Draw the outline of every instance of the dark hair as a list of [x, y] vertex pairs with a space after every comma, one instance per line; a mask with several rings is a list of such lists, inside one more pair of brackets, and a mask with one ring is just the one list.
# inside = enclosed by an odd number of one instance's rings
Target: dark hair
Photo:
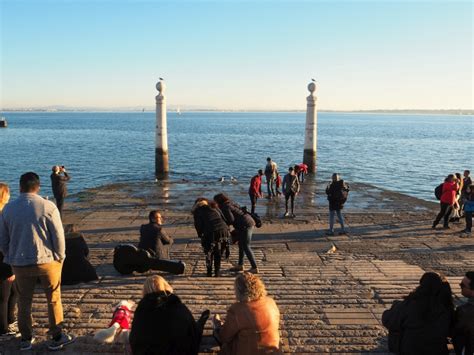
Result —
[[266, 160], [268, 161], [271, 161], [271, 158], [269, 157], [268, 156]]
[[[447, 308], [451, 308], [452, 302], [451, 290], [448, 281], [444, 282], [440, 275], [434, 272], [427, 272], [421, 277], [419, 286], [405, 298], [409, 300], [415, 301], [415, 307], [421, 318], [426, 321], [431, 321], [439, 307], [441, 305]], [[455, 309], [453, 305], [451, 309]]]
[[214, 201], [220, 206], [224, 205], [226, 203], [231, 200], [223, 193], [218, 193], [220, 194], [216, 194], [213, 198]]
[[299, 170], [299, 166], [298, 165], [294, 165], [294, 168], [293, 168], [295, 172], [298, 172]]
[[465, 170], [464, 173], [467, 173], [469, 175], [470, 174], [470, 170]]
[[450, 179], [454, 179], [455, 177], [455, 175], [453, 174], [449, 174], [446, 179], [449, 180]]
[[199, 197], [195, 200], [195, 204], [202, 201], [207, 201], [207, 199], [203, 197]]
[[462, 177], [461, 173], [455, 173], [455, 176], [459, 179], [463, 178]]
[[468, 271], [470, 272], [466, 272], [465, 276], [470, 280], [470, 289], [473, 290], [474, 290], [474, 271]]
[[258, 175], [263, 175], [264, 174], [262, 169], [259, 169], [258, 171]]
[[293, 167], [289, 167], [288, 171], [290, 172], [294, 170], [294, 168]]
[[36, 189], [40, 186], [40, 179], [38, 175], [36, 173], [32, 172], [28, 172], [20, 176], [20, 188], [21, 192], [23, 192], [27, 193], [32, 191]]
[[154, 219], [156, 214], [160, 212], [157, 210], [153, 210], [149, 212], [149, 216], [148, 216], [150, 224], [151, 223], [153, 223], [153, 219]]

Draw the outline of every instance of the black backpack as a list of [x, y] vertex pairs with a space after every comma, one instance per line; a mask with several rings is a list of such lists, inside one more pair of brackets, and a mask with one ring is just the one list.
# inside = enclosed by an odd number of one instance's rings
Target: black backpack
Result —
[[251, 216], [255, 223], [256, 228], [261, 228], [263, 224], [261, 219], [259, 215], [255, 213], [252, 213], [247, 210], [246, 206], [242, 207], [241, 208], [241, 209], [244, 214], [248, 214]]
[[439, 185], [435, 188], [434, 193], [435, 196], [437, 200], [440, 200], [441, 199], [443, 187], [443, 183]]

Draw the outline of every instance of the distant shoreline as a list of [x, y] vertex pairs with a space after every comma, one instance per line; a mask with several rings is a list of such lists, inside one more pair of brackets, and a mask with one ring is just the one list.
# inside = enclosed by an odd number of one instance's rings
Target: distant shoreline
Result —
[[[379, 110], [318, 110], [319, 113], [360, 114], [388, 114], [411, 115], [424, 115], [428, 114], [437, 115], [449, 115], [470, 116], [474, 115], [474, 110], [453, 110], [449, 109], [443, 110], [385, 110], [381, 109]], [[100, 109], [96, 108], [86, 109], [65, 109], [44, 109], [39, 108], [35, 109], [10, 109], [0, 110], [3, 113], [93, 113], [97, 112], [108, 113], [134, 113], [155, 112], [154, 109], [145, 109], [144, 111], [135, 109], [120, 108], [114, 109]], [[305, 113], [305, 110], [229, 110], [207, 109], [182, 109], [180, 114], [193, 113], [275, 113]], [[177, 110], [170, 108], [167, 113], [173, 113]]]

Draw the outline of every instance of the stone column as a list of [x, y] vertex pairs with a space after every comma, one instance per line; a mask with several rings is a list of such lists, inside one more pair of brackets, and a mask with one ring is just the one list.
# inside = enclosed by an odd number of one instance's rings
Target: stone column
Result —
[[307, 98], [307, 105], [306, 122], [305, 133], [304, 152], [303, 163], [308, 166], [308, 173], [316, 173], [317, 142], [317, 110], [316, 105], [317, 97], [313, 94], [316, 90], [316, 85], [314, 81], [307, 85], [310, 92], [310, 94]]
[[168, 154], [167, 125], [166, 98], [164, 94], [167, 87], [162, 79], [155, 85], [159, 93], [156, 97], [156, 128], [155, 151], [155, 174], [157, 178], [164, 177], [169, 171]]

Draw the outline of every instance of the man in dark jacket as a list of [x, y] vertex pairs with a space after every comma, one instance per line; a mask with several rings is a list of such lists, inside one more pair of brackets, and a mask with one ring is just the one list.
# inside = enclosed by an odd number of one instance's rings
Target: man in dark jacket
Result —
[[456, 354], [461, 354], [470, 355], [474, 354], [474, 271], [469, 271], [465, 276], [460, 284], [462, 295], [468, 299], [467, 303], [457, 307], [455, 314], [455, 320], [453, 341], [454, 343]]
[[141, 226], [140, 231], [140, 240], [138, 246], [138, 248], [144, 249], [150, 251], [156, 255], [160, 259], [170, 259], [169, 255], [169, 251], [173, 243], [173, 239], [166, 234], [162, 227], [163, 218], [159, 211], [154, 210], [149, 213], [149, 223]]
[[288, 217], [290, 215], [288, 211], [288, 201], [291, 200], [291, 217], [295, 217], [294, 210], [294, 202], [295, 196], [299, 193], [300, 187], [299, 179], [295, 173], [294, 168], [290, 166], [289, 171], [285, 176], [283, 180], [283, 184], [282, 188], [285, 196], [285, 207], [286, 211], [285, 212], [284, 217]]
[[332, 182], [327, 186], [326, 190], [327, 198], [329, 202], [329, 230], [326, 234], [331, 236], [334, 235], [334, 229], [335, 215], [337, 214], [341, 227], [339, 234], [346, 234], [343, 216], [341, 211], [343, 208], [345, 202], [346, 202], [349, 190], [349, 186], [340, 178], [339, 174], [335, 173], [332, 176]]
[[52, 185], [53, 194], [56, 201], [56, 204], [62, 218], [63, 212], [64, 200], [67, 195], [67, 188], [66, 184], [71, 178], [66, 171], [65, 166], [59, 167], [61, 166], [53, 166], [52, 169], [51, 179]]

